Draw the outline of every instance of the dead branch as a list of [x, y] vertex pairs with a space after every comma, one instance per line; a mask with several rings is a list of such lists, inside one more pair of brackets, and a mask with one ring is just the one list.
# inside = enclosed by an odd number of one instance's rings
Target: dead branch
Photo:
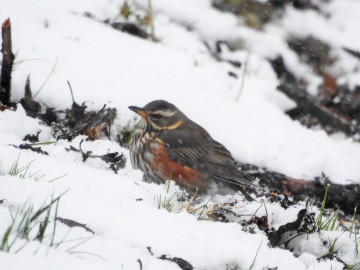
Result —
[[[321, 203], [324, 197], [326, 187], [329, 185], [328, 194], [326, 204], [326, 208], [334, 208], [342, 210], [345, 214], [350, 215], [354, 214], [354, 209], [358, 203], [360, 196], [360, 184], [352, 184], [344, 185], [332, 183], [324, 174], [320, 177], [316, 177], [314, 181], [291, 178], [283, 174], [275, 172], [249, 164], [242, 164], [241, 167], [242, 171], [251, 176], [260, 179], [258, 195], [268, 194], [271, 196], [280, 196], [274, 200], [279, 200], [281, 205], [285, 207], [288, 202], [286, 202], [287, 198], [289, 197], [296, 201], [306, 201], [309, 199], [315, 199], [316, 202]], [[285, 195], [285, 199], [281, 198], [280, 194]]]
[[13, 68], [13, 64], [15, 57], [12, 52], [11, 29], [11, 23], [9, 18], [4, 21], [2, 25], [2, 47], [1, 51], [3, 55], [2, 65], [1, 69], [0, 90], [0, 103], [6, 105], [10, 105], [11, 78], [12, 68]]
[[292, 73], [288, 71], [285, 65], [281, 56], [280, 56], [275, 59], [270, 61], [278, 77], [282, 82], [277, 88], [291, 99], [296, 102], [297, 106], [297, 110], [304, 114], [308, 114], [317, 119], [322, 126], [326, 127], [330, 127], [337, 131], [342, 132], [349, 136], [351, 136], [358, 132], [359, 132], [359, 128], [353, 124], [351, 118], [338, 112], [326, 107], [313, 97], [309, 95], [306, 91], [304, 86], [300, 84]]
[[280, 246], [278, 245], [283, 244], [287, 247], [290, 241], [304, 233], [311, 233], [315, 232], [316, 228], [315, 223], [315, 213], [308, 213], [306, 209], [301, 209], [298, 213], [296, 220], [288, 223], [281, 226], [275, 231], [271, 231], [267, 233], [268, 238], [272, 246]]
[[357, 127], [352, 125], [352, 120], [348, 117], [332, 110], [322, 105], [314, 98], [307, 94], [304, 88], [294, 84], [282, 83], [276, 88], [285, 94], [290, 98], [296, 102], [299, 110], [306, 114], [310, 114], [312, 116], [317, 118], [320, 123], [324, 126], [329, 126], [336, 130], [340, 131], [344, 133], [349, 136], [351, 136], [358, 131]]

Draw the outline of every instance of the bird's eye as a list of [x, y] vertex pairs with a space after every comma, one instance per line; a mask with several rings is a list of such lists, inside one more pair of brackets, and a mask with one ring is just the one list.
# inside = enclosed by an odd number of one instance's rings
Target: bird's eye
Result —
[[162, 118], [163, 116], [159, 114], [151, 114], [151, 117], [156, 120], [158, 120]]

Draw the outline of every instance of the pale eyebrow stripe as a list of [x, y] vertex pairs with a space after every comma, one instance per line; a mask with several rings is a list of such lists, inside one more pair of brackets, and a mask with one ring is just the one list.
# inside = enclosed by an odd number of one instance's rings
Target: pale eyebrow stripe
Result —
[[159, 114], [166, 117], [170, 117], [174, 115], [176, 112], [177, 111], [172, 111], [168, 110], [164, 111], [160, 110], [157, 110], [151, 113], [155, 114]]

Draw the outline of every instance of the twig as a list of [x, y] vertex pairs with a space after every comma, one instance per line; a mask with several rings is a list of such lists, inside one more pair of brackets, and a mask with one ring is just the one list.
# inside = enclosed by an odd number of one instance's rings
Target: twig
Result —
[[12, 51], [11, 29], [11, 25], [10, 18], [7, 18], [2, 25], [2, 47], [1, 51], [3, 55], [2, 65], [1, 69], [0, 90], [0, 103], [4, 104], [9, 106], [10, 104], [11, 80], [11, 75], [14, 61], [15, 57]]
[[142, 262], [139, 258], [137, 261], [139, 264], [140, 270], [142, 270], [143, 269]]
[[30, 84], [30, 73], [27, 78], [25, 86], [25, 90], [24, 97], [32, 98], [32, 94]]
[[360, 59], [360, 52], [356, 50], [348, 49], [350, 48], [343, 47], [344, 50], [351, 55], [359, 59]]
[[67, 83], [69, 87], [71, 94], [73, 103], [76, 103], [74, 99], [74, 97], [72, 87], [69, 81], [67, 81]]

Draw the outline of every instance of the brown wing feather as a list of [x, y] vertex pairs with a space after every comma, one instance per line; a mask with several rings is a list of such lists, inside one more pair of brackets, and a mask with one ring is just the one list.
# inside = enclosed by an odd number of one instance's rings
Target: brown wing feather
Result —
[[165, 131], [160, 135], [160, 139], [163, 140], [168, 148], [168, 153], [170, 158], [175, 161], [194, 169], [196, 169], [214, 179], [219, 180], [231, 185], [250, 187], [252, 186], [252, 178], [241, 171], [235, 166], [235, 161], [230, 152], [220, 143], [212, 139], [210, 135], [200, 126], [193, 122], [189, 121], [190, 122], [182, 126], [175, 130]]

